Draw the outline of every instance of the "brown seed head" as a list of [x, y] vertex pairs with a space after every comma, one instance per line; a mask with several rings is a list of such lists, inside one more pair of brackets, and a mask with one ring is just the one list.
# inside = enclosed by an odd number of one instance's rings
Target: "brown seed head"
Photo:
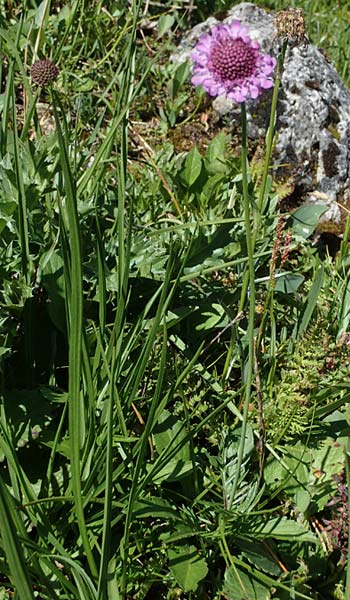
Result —
[[54, 81], [55, 81], [59, 73], [59, 70], [55, 63], [48, 59], [42, 59], [44, 60], [39, 60], [34, 63], [31, 69], [31, 78], [34, 83], [42, 87], [46, 87], [50, 85]]
[[274, 19], [274, 25], [277, 31], [276, 36], [284, 40], [289, 40], [299, 45], [306, 42], [307, 38], [306, 37], [305, 22], [302, 9], [297, 8], [292, 8], [276, 12]]

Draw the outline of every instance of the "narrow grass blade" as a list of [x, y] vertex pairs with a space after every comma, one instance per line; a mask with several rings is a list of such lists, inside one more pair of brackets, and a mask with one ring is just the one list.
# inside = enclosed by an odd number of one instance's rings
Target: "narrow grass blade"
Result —
[[309, 324], [315, 309], [317, 305], [318, 298], [324, 279], [324, 274], [325, 270], [323, 265], [319, 265], [311, 288], [308, 295], [305, 306], [305, 309], [300, 323], [296, 330], [295, 340], [299, 339], [306, 330]]
[[98, 216], [96, 213], [96, 223], [97, 245], [98, 278], [99, 300], [99, 325], [101, 337], [103, 338], [105, 330], [106, 320], [106, 274], [105, 263], [104, 250], [100, 226]]
[[18, 202], [18, 224], [21, 252], [22, 273], [28, 283], [30, 280], [30, 265], [29, 244], [28, 225], [27, 212], [26, 197], [23, 179], [23, 172], [21, 164], [19, 141], [17, 135], [16, 101], [15, 89], [13, 85], [12, 90], [12, 109], [13, 129], [14, 151], [15, 173], [17, 186]]
[[18, 533], [14, 524], [12, 516], [13, 511], [16, 510], [14, 504], [11, 500], [8, 492], [0, 476], [0, 508], [1, 536], [2, 542], [10, 569], [10, 578], [21, 600], [33, 600], [34, 598], [32, 587], [28, 572], [24, 555], [18, 539]]
[[102, 545], [98, 589], [98, 600], [108, 600], [108, 580], [107, 576], [110, 557], [111, 523], [112, 517], [112, 497], [113, 475], [113, 434], [114, 424], [113, 413], [114, 401], [115, 379], [115, 353], [112, 359], [110, 385], [110, 389], [107, 399], [106, 422], [107, 420], [106, 443], [105, 474], [105, 488], [104, 511], [102, 538]]

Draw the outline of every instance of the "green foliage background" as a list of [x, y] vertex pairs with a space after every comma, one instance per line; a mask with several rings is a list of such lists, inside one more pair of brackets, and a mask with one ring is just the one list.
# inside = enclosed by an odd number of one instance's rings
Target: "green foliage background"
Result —
[[[191, 11], [191, 2], [104, 2], [99, 1], [1, 2], [0, 26], [1, 77], [0, 174], [0, 378], [0, 598], [39, 599], [219, 599], [346, 599], [350, 586], [347, 561], [348, 500], [347, 495], [349, 368], [349, 251], [346, 237], [333, 255], [312, 237], [324, 207], [303, 207], [284, 215], [281, 201], [289, 190], [268, 175], [265, 208], [254, 250], [257, 296], [255, 311], [256, 366], [248, 418], [244, 417], [243, 404], [248, 365], [248, 307], [242, 294], [247, 266], [246, 232], [243, 209], [241, 164], [235, 133], [214, 121], [207, 97], [191, 88], [189, 65], [175, 66], [169, 59], [185, 29], [230, 4], [201, 0]], [[339, 1], [330, 15], [328, 2], [304, 2], [303, 6], [310, 39], [326, 48], [346, 81], [348, 74], [349, 5]], [[51, 90], [37, 89], [29, 79], [32, 62], [48, 56], [60, 66], [60, 76]], [[258, 200], [262, 163], [252, 160], [249, 191], [252, 207]], [[272, 0], [260, 5], [273, 10], [286, 7]], [[276, 230], [282, 221], [284, 230], [276, 247]], [[244, 434], [243, 461], [238, 458]]]

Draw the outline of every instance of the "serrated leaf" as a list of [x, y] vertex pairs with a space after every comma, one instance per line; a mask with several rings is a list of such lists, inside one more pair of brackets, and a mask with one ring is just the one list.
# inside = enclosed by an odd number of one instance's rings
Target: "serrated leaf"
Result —
[[180, 585], [184, 592], [196, 591], [200, 582], [205, 578], [208, 572], [207, 564], [204, 558], [200, 556], [195, 546], [189, 546], [185, 545], [168, 549], [169, 566], [172, 573], [178, 584]]

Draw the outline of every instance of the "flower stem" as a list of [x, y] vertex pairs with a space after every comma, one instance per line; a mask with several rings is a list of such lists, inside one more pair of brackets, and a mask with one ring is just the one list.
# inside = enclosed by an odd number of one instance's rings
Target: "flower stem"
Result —
[[279, 91], [283, 70], [284, 61], [288, 42], [287, 40], [283, 42], [282, 49], [278, 61], [278, 65], [272, 97], [269, 124], [266, 139], [266, 146], [264, 168], [260, 187], [255, 221], [254, 228], [254, 245], [256, 240], [257, 230], [260, 220], [265, 198], [267, 180], [275, 133], [275, 129], [277, 109], [277, 104]]
[[[347, 491], [347, 509], [349, 515], [350, 513], [350, 492], [349, 494], [350, 486], [350, 441], [347, 437], [345, 448], [345, 471]], [[350, 595], [350, 562], [349, 558], [350, 542], [350, 519], [348, 522], [348, 558], [346, 566], [345, 577], [345, 593], [344, 597], [349, 599]], [[347, 421], [349, 425], [350, 419], [350, 409], [348, 404], [347, 411]]]
[[[266, 192], [267, 181], [275, 133], [275, 128], [278, 96], [283, 70], [283, 68], [288, 41], [284, 41], [278, 61], [278, 65], [272, 97], [269, 124], [266, 140], [266, 148], [263, 173], [258, 196], [257, 209], [254, 216], [254, 225], [252, 235], [252, 246], [254, 251], [258, 233], [260, 226]], [[243, 280], [241, 296], [239, 308], [239, 312], [243, 310], [247, 293], [249, 282], [249, 272], [247, 271]]]
[[242, 145], [241, 158], [243, 197], [245, 229], [246, 244], [248, 263], [249, 303], [249, 312], [247, 332], [248, 344], [248, 359], [247, 363], [243, 368], [243, 379], [245, 379], [245, 392], [242, 416], [243, 416], [240, 442], [238, 450], [236, 473], [232, 491], [232, 497], [235, 497], [240, 475], [240, 472], [244, 454], [248, 415], [248, 411], [250, 402], [254, 368], [254, 339], [255, 305], [255, 286], [254, 253], [251, 225], [251, 210], [248, 187], [248, 173], [247, 142], [247, 125], [246, 108], [245, 103], [241, 103], [241, 109], [242, 131]]
[[77, 206], [78, 201], [75, 180], [70, 164], [67, 143], [67, 124], [63, 117], [61, 126], [61, 116], [64, 112], [58, 95], [52, 89], [52, 105], [56, 125], [59, 154], [63, 178], [63, 190], [65, 202], [61, 207], [61, 235], [65, 259], [64, 270], [66, 293], [67, 319], [67, 327], [69, 338], [68, 423], [70, 451], [71, 485], [73, 494], [76, 519], [84, 550], [93, 578], [97, 578], [98, 572], [92, 549], [93, 543], [90, 539], [85, 517], [82, 484], [82, 470], [81, 451], [84, 444], [85, 414], [84, 400], [81, 385], [83, 329], [83, 283], [81, 245], [78, 213]]

